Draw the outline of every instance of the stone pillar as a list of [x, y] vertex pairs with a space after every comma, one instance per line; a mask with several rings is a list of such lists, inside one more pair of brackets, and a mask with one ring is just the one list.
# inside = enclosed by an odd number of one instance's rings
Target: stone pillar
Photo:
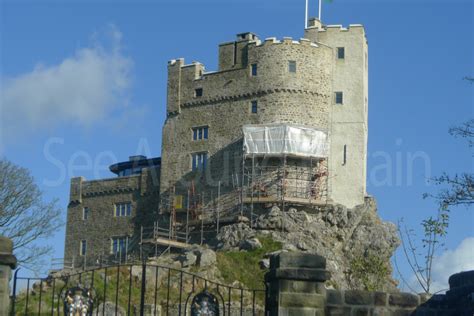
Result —
[[318, 255], [299, 253], [282, 253], [270, 259], [270, 271], [265, 275], [265, 279], [267, 286], [266, 308], [268, 315], [277, 316], [321, 316], [325, 315], [325, 311], [326, 291], [323, 283], [330, 278], [330, 274], [326, 269], [326, 259]]
[[11, 278], [11, 270], [16, 268], [16, 258], [12, 255], [13, 248], [13, 244], [11, 240], [5, 237], [0, 236], [0, 315], [8, 315], [9, 311], [10, 301], [10, 297], [9, 282]]

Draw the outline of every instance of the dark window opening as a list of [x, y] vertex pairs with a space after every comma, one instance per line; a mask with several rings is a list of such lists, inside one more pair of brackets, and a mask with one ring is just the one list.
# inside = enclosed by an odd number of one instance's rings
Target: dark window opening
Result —
[[337, 58], [340, 59], [344, 59], [345, 57], [345, 48], [343, 47], [338, 47], [337, 50]]
[[234, 42], [233, 57], [233, 64], [236, 65], [237, 63], [237, 42]]
[[251, 104], [251, 113], [257, 113], [258, 109], [258, 102], [256, 101], [252, 101]]
[[89, 216], [89, 209], [88, 207], [84, 207], [83, 210], [83, 220], [87, 220]]
[[115, 217], [130, 217], [132, 212], [132, 206], [130, 202], [125, 202], [127, 203], [121, 203], [115, 204], [115, 214], [114, 212]]
[[112, 240], [112, 244], [111, 251], [112, 249], [112, 254], [123, 253], [127, 252], [126, 251], [128, 240], [128, 238], [126, 237], [113, 237]]
[[290, 73], [296, 73], [296, 61], [289, 61], [288, 65], [288, 69]]
[[192, 169], [193, 171], [198, 170], [204, 170], [207, 164], [207, 153], [196, 153], [192, 154]]
[[251, 67], [251, 75], [253, 76], [257, 76], [257, 71], [258, 67], [257, 69], [257, 64], [252, 64]]
[[202, 88], [198, 88], [196, 89], [195, 90], [195, 97], [202, 97], [203, 95], [203, 90]]
[[85, 240], [81, 240], [80, 245], [80, 254], [81, 256], [85, 256], [87, 251], [87, 241]]
[[346, 165], [347, 159], [347, 145], [344, 145], [343, 150], [343, 161], [342, 165]]
[[335, 92], [335, 103], [338, 104], [343, 104], [343, 92]]
[[204, 126], [202, 127], [196, 127], [192, 129], [193, 131], [193, 139], [194, 141], [199, 140], [208, 139], [208, 126]]

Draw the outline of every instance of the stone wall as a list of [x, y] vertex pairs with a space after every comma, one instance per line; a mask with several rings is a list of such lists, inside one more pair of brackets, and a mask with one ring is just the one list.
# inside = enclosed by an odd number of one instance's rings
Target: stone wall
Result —
[[[70, 200], [68, 207], [64, 259], [67, 265], [74, 263], [74, 266], [93, 265], [97, 264], [98, 260], [111, 258], [111, 238], [129, 236], [130, 251], [140, 236], [140, 228], [142, 224], [153, 227], [153, 221], [157, 217], [159, 198], [159, 168], [143, 169], [141, 174], [124, 177], [120, 177], [108, 179], [88, 181], [81, 177], [71, 179]], [[131, 217], [116, 217], [114, 213], [116, 203], [130, 202], [132, 206]], [[85, 256], [80, 255], [80, 240], [87, 240], [87, 250]], [[83, 209], [88, 207], [89, 211], [87, 219], [83, 219]]]
[[13, 249], [13, 245], [11, 240], [0, 235], [0, 315], [8, 315], [9, 311], [10, 301], [10, 287], [9, 285], [12, 273], [12, 269], [15, 269], [17, 262], [15, 256], [12, 255]]
[[282, 253], [270, 260], [270, 270], [265, 277], [268, 288], [266, 303], [269, 315], [306, 316], [360, 316], [379, 315], [387, 316], [420, 315], [447, 316], [472, 316], [474, 312], [474, 271], [465, 272], [453, 275], [449, 278], [450, 290], [444, 295], [435, 295], [431, 297], [423, 294], [374, 292], [355, 290], [340, 290], [326, 289], [324, 283], [331, 277], [326, 268], [326, 259], [318, 255], [295, 253]]
[[[219, 54], [219, 70], [215, 72], [205, 72], [205, 66], [197, 62], [187, 65], [180, 59], [171, 61], [168, 66], [168, 84], [167, 119], [163, 128], [161, 194], [165, 193], [178, 183], [189, 187], [190, 180], [200, 180], [215, 188], [219, 181], [228, 184], [233, 174], [241, 174], [242, 148], [242, 125], [250, 124], [289, 123], [305, 125], [326, 131], [330, 135], [331, 151], [328, 161], [330, 173], [327, 189], [334, 201], [351, 207], [362, 203], [365, 195], [365, 176], [367, 131], [366, 76], [364, 53], [366, 49], [366, 40], [363, 28], [354, 26], [343, 32], [336, 33], [330, 28], [316, 30], [321, 40], [309, 28], [305, 35], [308, 39], [295, 40], [288, 38], [279, 41], [271, 37], [262, 42], [253, 33], [239, 34], [236, 42], [221, 44]], [[191, 155], [198, 152], [206, 152], [213, 172], [207, 172], [203, 175], [192, 173]], [[209, 136], [207, 140], [192, 141], [192, 127], [209, 126]], [[347, 59], [343, 61], [337, 60], [335, 56], [336, 45], [347, 46]], [[346, 103], [342, 106], [334, 104], [334, 91], [344, 90]], [[341, 163], [344, 145], [348, 148], [348, 160], [346, 164]], [[296, 62], [296, 73], [288, 72], [289, 60]], [[251, 113], [251, 101], [258, 101], [258, 113]], [[252, 64], [257, 64], [257, 76], [251, 76]], [[200, 97], [195, 95], [196, 89], [202, 89], [203, 93]]]

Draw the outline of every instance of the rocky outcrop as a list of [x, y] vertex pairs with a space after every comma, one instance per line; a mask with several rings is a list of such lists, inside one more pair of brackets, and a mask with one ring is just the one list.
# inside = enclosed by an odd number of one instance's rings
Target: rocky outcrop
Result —
[[[364, 289], [363, 281], [357, 279], [353, 262], [359, 260], [363, 261], [375, 255], [385, 267], [373, 267], [384, 271], [382, 275], [373, 276], [383, 280], [373, 280], [378, 282], [378, 290], [391, 291], [396, 290], [396, 282], [390, 277], [391, 271], [390, 258], [400, 243], [395, 225], [391, 223], [382, 221], [378, 215], [375, 199], [367, 198], [365, 204], [349, 209], [341, 205], [328, 205], [316, 207], [290, 207], [283, 213], [278, 206], [274, 206], [258, 218], [253, 229], [243, 223], [223, 227], [217, 237], [218, 247], [222, 250], [240, 249], [242, 244], [260, 234], [270, 235], [273, 239], [283, 244], [283, 251], [298, 251], [319, 254], [327, 259], [327, 268], [332, 274], [330, 286], [342, 289]], [[371, 260], [366, 262], [371, 265]]]

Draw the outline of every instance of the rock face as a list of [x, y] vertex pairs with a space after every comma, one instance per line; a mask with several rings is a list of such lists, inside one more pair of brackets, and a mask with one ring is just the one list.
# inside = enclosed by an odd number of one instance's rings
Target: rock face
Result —
[[224, 250], [235, 248], [260, 233], [269, 234], [274, 240], [282, 242], [284, 251], [299, 251], [319, 254], [327, 259], [327, 268], [332, 274], [329, 285], [342, 289], [362, 289], [363, 285], [353, 278], [352, 268], [354, 260], [362, 260], [371, 256], [375, 256], [385, 263], [387, 271], [380, 283], [379, 290], [392, 291], [396, 290], [396, 283], [390, 276], [391, 269], [390, 258], [400, 243], [395, 225], [391, 223], [382, 221], [378, 215], [375, 199], [367, 198], [365, 204], [349, 209], [341, 205], [329, 205], [310, 208], [308, 207], [288, 208], [285, 213], [275, 206], [258, 218], [253, 229], [242, 223], [224, 227], [217, 236], [219, 247]]

